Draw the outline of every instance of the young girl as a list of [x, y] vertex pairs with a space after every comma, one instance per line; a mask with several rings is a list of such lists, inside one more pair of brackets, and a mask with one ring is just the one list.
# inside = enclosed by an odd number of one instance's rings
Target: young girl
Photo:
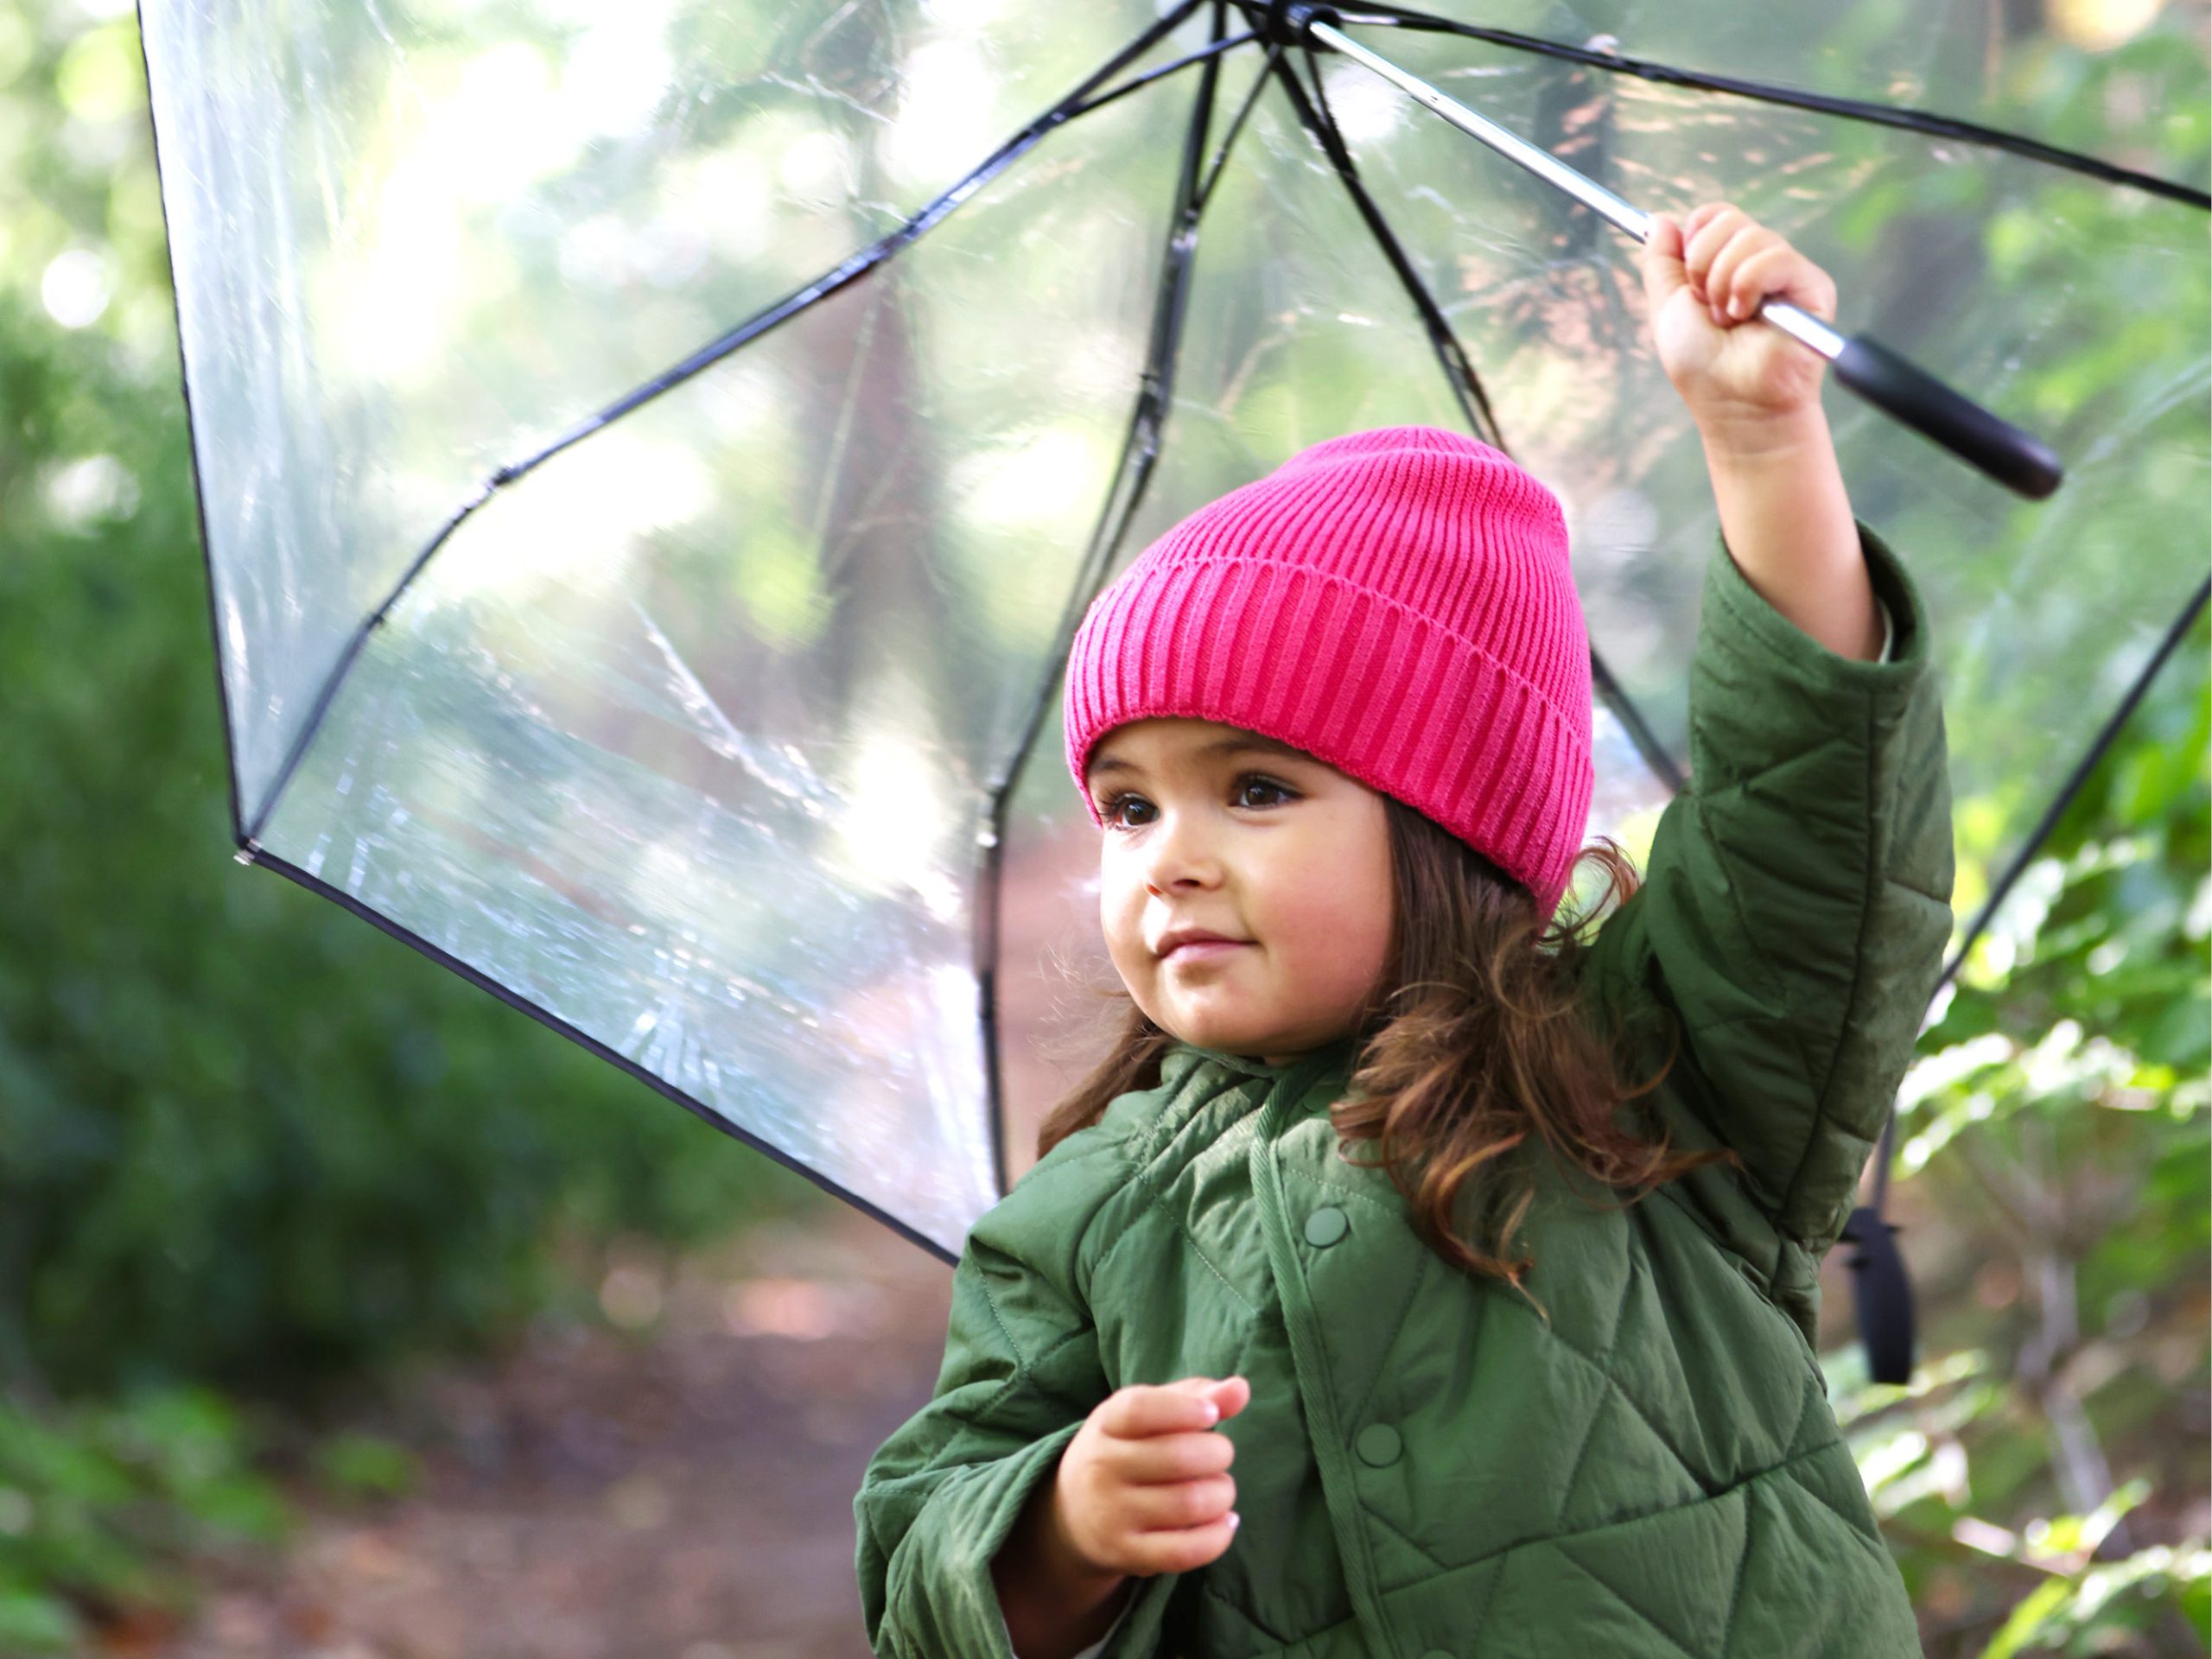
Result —
[[[1040, 1160], [968, 1236], [936, 1394], [872, 1459], [857, 1498], [858, 1568], [869, 1642], [884, 1659], [1260, 1659], [1917, 1655], [1914, 1620], [1815, 1363], [1817, 1275], [1907, 1058], [1949, 929], [1952, 869], [1943, 733], [1921, 601], [1895, 556], [1852, 518], [1818, 398], [1821, 359], [1748, 317], [1770, 296], [1833, 317], [1834, 284], [1783, 240], [1724, 204], [1655, 222], [1642, 262], [1661, 359], [1701, 432], [1720, 514], [1692, 674], [1692, 783], [1665, 810], [1643, 884], [1610, 846], [1580, 851], [1592, 780], [1589, 660], [1556, 500], [1497, 450], [1427, 428], [1362, 433], [1322, 443], [1177, 525], [1097, 599], [1072, 646], [1065, 720], [1069, 762], [1102, 827], [1102, 924], [1132, 1005], [1115, 1052], [1045, 1123]], [[1619, 899], [1595, 935], [1555, 912], [1580, 852]]]

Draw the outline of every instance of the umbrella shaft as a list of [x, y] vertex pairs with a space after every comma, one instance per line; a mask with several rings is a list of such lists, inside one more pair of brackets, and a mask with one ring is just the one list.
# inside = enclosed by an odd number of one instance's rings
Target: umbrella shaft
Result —
[[[1641, 245], [1649, 238], [1649, 216], [1538, 147], [1471, 110], [1427, 82], [1363, 46], [1328, 22], [1311, 18], [1306, 25], [1310, 36], [1385, 79], [1452, 124], [1582, 202]], [[1758, 316], [1831, 360], [1843, 349], [1845, 340], [1820, 319], [1786, 302], [1767, 301], [1760, 308]]]
[[1315, 19], [1307, 25], [1311, 36], [1382, 77], [1450, 123], [1576, 198], [1640, 244], [1648, 238], [1649, 216], [1538, 147], [1463, 105], [1422, 79], [1358, 43], [1331, 24]]

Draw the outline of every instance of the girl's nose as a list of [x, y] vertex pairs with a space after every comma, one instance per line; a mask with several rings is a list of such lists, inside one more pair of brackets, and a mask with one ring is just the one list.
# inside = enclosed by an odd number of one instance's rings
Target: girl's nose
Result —
[[1217, 851], [1199, 814], [1178, 811], [1163, 816], [1147, 849], [1147, 884], [1151, 891], [1162, 894], [1177, 887], [1209, 887], [1218, 883], [1222, 873]]

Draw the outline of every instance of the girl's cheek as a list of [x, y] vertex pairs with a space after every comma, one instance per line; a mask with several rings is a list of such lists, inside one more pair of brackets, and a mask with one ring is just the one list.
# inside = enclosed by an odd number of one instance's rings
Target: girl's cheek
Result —
[[1119, 967], [1128, 965], [1128, 946], [1133, 936], [1141, 945], [1141, 893], [1133, 891], [1129, 873], [1118, 863], [1110, 849], [1102, 856], [1100, 876], [1100, 921], [1110, 951]]
[[1356, 823], [1344, 825], [1329, 857], [1319, 864], [1328, 875], [1310, 894], [1307, 913], [1320, 959], [1340, 993], [1364, 995], [1387, 969], [1395, 893], [1386, 811], [1378, 796], [1366, 801]]
[[1364, 995], [1386, 966], [1387, 929], [1372, 911], [1347, 904], [1318, 910], [1308, 925], [1300, 929], [1298, 942], [1303, 978], [1317, 990], [1325, 990], [1336, 1000], [1352, 1001]]

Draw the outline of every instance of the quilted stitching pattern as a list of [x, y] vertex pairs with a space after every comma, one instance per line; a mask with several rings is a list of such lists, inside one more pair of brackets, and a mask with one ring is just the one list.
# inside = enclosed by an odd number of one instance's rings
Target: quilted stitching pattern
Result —
[[1800, 1471], [1810, 1461], [1847, 1457], [1834, 1447], [1823, 1447], [1700, 1502], [1628, 1522], [1522, 1547], [1508, 1554], [1502, 1586], [1479, 1626], [1478, 1656], [1546, 1652], [1529, 1637], [1529, 1624], [1546, 1601], [1575, 1604], [1578, 1637], [1591, 1652], [1668, 1659], [1687, 1653], [1699, 1659], [1775, 1659], [1777, 1655], [1825, 1653], [1917, 1654], [1911, 1617], [1900, 1599], [1878, 1594], [1887, 1554], [1862, 1528], [1817, 1502], [1801, 1502]]
[[[1683, 1659], [1704, 1658], [1642, 1608], [1629, 1596], [1597, 1576], [1587, 1566], [1566, 1554], [1563, 1564], [1567, 1571], [1559, 1587], [1564, 1595], [1593, 1586], [1617, 1607], [1631, 1616], [1643, 1630], [1651, 1632], [1669, 1653], [1683, 1656]], [[1725, 1626], [1721, 1652], [1726, 1652]]]
[[[1580, 1445], [1567, 1474], [1552, 1522], [1554, 1532], [1565, 1527], [1567, 1516], [1581, 1488], [1580, 1480], [1609, 1401], [1603, 1401], [1592, 1411], [1581, 1438]], [[1621, 1285], [1608, 1323], [1602, 1354], [1593, 1362], [1611, 1377], [1610, 1361], [1625, 1318], [1627, 1305], [1635, 1287], [1639, 1264], [1632, 1258], [1621, 1276]], [[1680, 1457], [1669, 1446], [1665, 1449], [1680, 1463]]]

